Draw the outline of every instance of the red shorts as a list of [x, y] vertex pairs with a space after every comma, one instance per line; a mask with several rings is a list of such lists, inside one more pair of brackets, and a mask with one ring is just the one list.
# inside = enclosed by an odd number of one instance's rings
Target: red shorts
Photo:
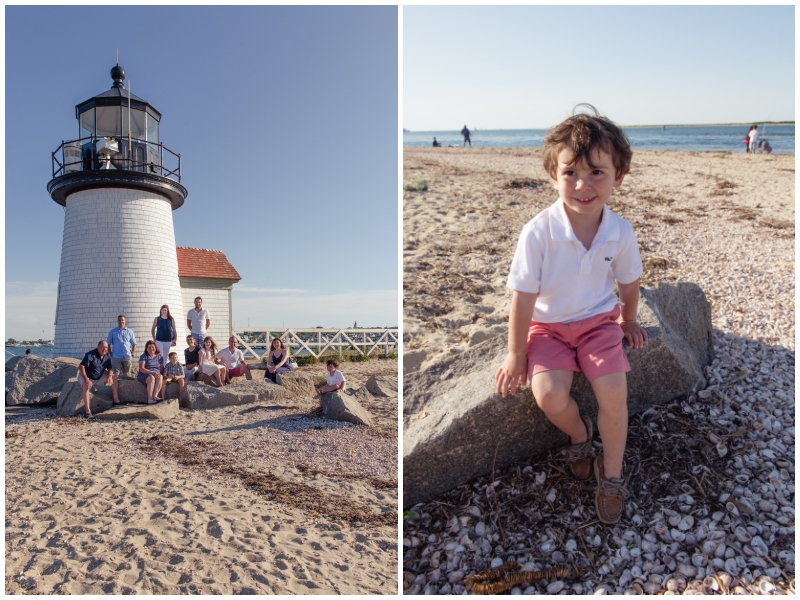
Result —
[[230, 377], [235, 377], [245, 375], [246, 371], [244, 366], [240, 364], [240, 365], [235, 368], [228, 371]]
[[531, 321], [527, 345], [528, 377], [550, 370], [582, 371], [589, 381], [610, 373], [630, 371], [630, 366], [622, 346], [624, 334], [617, 320], [620, 315], [620, 309], [618, 304], [609, 312], [569, 323], [543, 323]]

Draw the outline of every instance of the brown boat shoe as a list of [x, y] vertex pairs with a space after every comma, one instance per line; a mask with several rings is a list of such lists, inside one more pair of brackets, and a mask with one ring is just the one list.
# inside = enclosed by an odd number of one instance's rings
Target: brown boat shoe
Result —
[[587, 440], [583, 443], [568, 445], [566, 448], [566, 452], [569, 470], [573, 477], [579, 480], [584, 481], [590, 479], [592, 475], [592, 468], [593, 454], [592, 447], [593, 431], [592, 424], [589, 418], [585, 416], [580, 416], [587, 430]]
[[595, 505], [598, 517], [601, 522], [611, 525], [616, 524], [620, 519], [624, 511], [624, 499], [628, 494], [624, 478], [612, 478], [608, 479], [604, 477], [603, 457], [601, 453], [594, 461], [594, 473], [598, 483], [598, 487], [595, 497]]

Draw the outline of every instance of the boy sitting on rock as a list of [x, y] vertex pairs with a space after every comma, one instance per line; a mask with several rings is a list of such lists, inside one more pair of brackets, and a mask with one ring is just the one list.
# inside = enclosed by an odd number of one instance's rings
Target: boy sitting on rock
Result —
[[179, 399], [183, 399], [183, 394], [185, 379], [184, 367], [178, 362], [177, 352], [170, 352], [168, 356], [169, 361], [167, 363], [164, 368], [164, 374], [162, 394], [162, 401], [164, 398], [167, 383], [174, 381], [179, 384]]
[[[544, 141], [544, 166], [560, 196], [557, 201], [524, 225], [513, 260], [507, 286], [514, 290], [509, 319], [509, 352], [496, 374], [497, 392], [504, 396], [530, 379], [533, 396], [546, 417], [572, 440], [567, 450], [570, 473], [579, 480], [589, 480], [593, 473], [599, 483], [594, 502], [600, 521], [613, 525], [621, 518], [627, 493], [622, 473], [628, 421], [626, 372], [631, 370], [622, 346], [623, 337], [635, 348], [641, 348], [648, 335], [636, 321], [642, 263], [632, 226], [605, 206], [615, 188], [619, 188], [630, 167], [632, 152], [623, 130], [585, 104], [594, 114], [574, 114], [549, 132]], [[580, 415], [578, 405], [570, 395], [573, 373], [581, 370], [592, 385], [598, 404], [597, 426], [603, 442], [603, 453], [593, 461], [592, 424], [588, 417]], [[619, 290], [619, 300], [614, 292], [615, 281]]]
[[319, 399], [319, 405], [318, 409], [322, 409], [322, 397], [325, 393], [338, 390], [343, 390], [345, 386], [345, 379], [343, 374], [338, 369], [339, 364], [337, 360], [333, 358], [329, 358], [326, 362], [326, 366], [327, 370], [326, 379], [327, 384], [318, 389]]

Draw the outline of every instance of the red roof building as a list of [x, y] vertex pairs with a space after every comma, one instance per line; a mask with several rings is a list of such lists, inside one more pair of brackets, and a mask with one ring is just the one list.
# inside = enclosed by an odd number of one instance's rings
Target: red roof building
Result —
[[230, 280], [236, 282], [242, 279], [222, 251], [214, 250], [184, 247], [176, 247], [179, 273], [179, 278], [201, 278]]
[[187, 247], [177, 247], [178, 272], [184, 312], [194, 307], [194, 299], [198, 296], [202, 298], [202, 307], [209, 311], [211, 323], [206, 335], [212, 336], [222, 347], [227, 345], [227, 341], [233, 330], [232, 286], [242, 278], [222, 251]]

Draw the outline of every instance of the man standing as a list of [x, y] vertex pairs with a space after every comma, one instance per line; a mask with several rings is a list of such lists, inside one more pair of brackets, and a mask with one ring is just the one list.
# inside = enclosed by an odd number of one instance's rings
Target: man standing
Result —
[[219, 360], [226, 366], [228, 375], [228, 382], [233, 377], [245, 375], [247, 380], [251, 380], [252, 378], [249, 366], [245, 362], [243, 352], [236, 347], [236, 338], [232, 335], [229, 339], [229, 346], [219, 351], [216, 355]]
[[107, 342], [111, 350], [111, 360], [113, 367], [114, 373], [123, 375], [126, 379], [130, 379], [131, 357], [135, 353], [136, 343], [134, 332], [130, 328], [126, 328], [126, 319], [124, 315], [118, 315], [118, 327], [111, 330], [107, 337]]
[[187, 318], [187, 327], [190, 328], [191, 334], [195, 339], [198, 346], [202, 349], [207, 330], [210, 326], [210, 317], [208, 311], [202, 308], [202, 298], [198, 296], [194, 300], [194, 304], [195, 308], [188, 311]]
[[90, 407], [89, 398], [89, 392], [92, 387], [103, 385], [110, 385], [112, 389], [113, 403], [117, 405], [121, 404], [118, 395], [118, 388], [117, 381], [112, 371], [112, 361], [108, 349], [108, 342], [101, 340], [98, 344], [96, 349], [86, 353], [79, 365], [78, 370], [77, 382], [82, 386], [82, 397], [87, 418], [93, 418]]
[[469, 130], [465, 124], [462, 130], [461, 129], [461, 134], [464, 138], [464, 143], [462, 147], [465, 147], [468, 142], [471, 148], [470, 130], [469, 132]]

